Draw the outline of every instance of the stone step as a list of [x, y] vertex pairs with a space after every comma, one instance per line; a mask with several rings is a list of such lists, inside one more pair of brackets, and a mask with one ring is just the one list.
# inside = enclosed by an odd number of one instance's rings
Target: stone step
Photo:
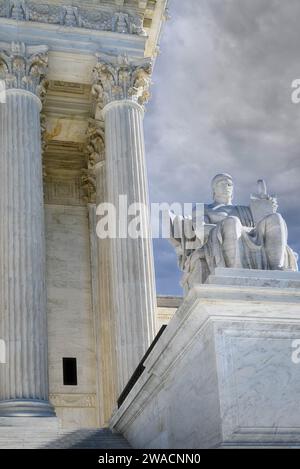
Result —
[[67, 429], [49, 430], [36, 428], [6, 427], [0, 427], [0, 449], [35, 449], [39, 448], [52, 449], [86, 448], [101, 449], [130, 449], [130, 446], [123, 436], [112, 432], [108, 429]]

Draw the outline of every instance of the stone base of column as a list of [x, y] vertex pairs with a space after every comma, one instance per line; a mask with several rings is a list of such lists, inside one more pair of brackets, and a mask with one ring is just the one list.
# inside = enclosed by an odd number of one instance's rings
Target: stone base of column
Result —
[[[13, 435], [15, 437], [24, 437], [30, 435], [33, 437], [36, 437], [36, 432], [40, 435], [41, 433], [50, 432], [58, 433], [61, 428], [61, 423], [57, 417], [39, 417], [37, 422], [37, 417], [0, 417], [0, 450], [1, 448], [1, 438], [9, 438]], [[16, 442], [17, 444], [20, 442]], [[20, 446], [21, 449], [21, 443]]]
[[35, 399], [29, 400], [17, 400], [0, 401], [0, 417], [55, 417], [55, 412], [53, 407], [50, 403], [46, 401], [34, 400]]

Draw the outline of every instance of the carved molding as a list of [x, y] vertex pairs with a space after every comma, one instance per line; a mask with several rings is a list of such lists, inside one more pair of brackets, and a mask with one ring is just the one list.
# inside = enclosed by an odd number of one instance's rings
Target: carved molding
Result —
[[87, 140], [86, 153], [88, 160], [88, 164], [93, 167], [99, 162], [105, 159], [105, 146], [104, 127], [104, 123], [105, 122], [93, 119], [89, 119], [87, 133]]
[[45, 114], [41, 113], [40, 115], [41, 135], [41, 142], [42, 158], [43, 178], [44, 179], [45, 179], [47, 175], [46, 170], [46, 166], [44, 161], [43, 160], [44, 155], [46, 150], [47, 150], [47, 140], [46, 136], [47, 120]]
[[128, 99], [143, 105], [150, 99], [150, 89], [152, 69], [152, 63], [151, 59], [143, 59], [135, 61], [131, 61], [125, 56], [105, 58], [103, 54], [98, 56], [99, 61], [94, 68], [93, 72], [94, 78], [94, 84], [92, 88], [92, 95], [96, 101], [98, 107], [102, 108], [106, 105], [113, 101], [119, 100]]
[[39, 3], [27, 0], [0, 0], [0, 17], [3, 17], [19, 21], [26, 21], [58, 25], [62, 25], [68, 27], [76, 27], [94, 30], [109, 31], [126, 34], [146, 35], [143, 27], [143, 18], [137, 14], [119, 11], [114, 11], [97, 8], [85, 8], [80, 6], [80, 1], [77, 6], [71, 5], [55, 5], [47, 3]]
[[96, 394], [57, 394], [53, 393], [49, 396], [52, 404], [56, 407], [69, 407], [90, 408], [96, 408]]
[[82, 175], [81, 180], [82, 184], [82, 188], [84, 192], [84, 201], [88, 203], [95, 203], [96, 201], [96, 177], [94, 169], [88, 168], [86, 168], [82, 170]]
[[51, 140], [46, 130], [44, 138], [46, 147], [43, 157], [44, 171], [46, 174], [44, 180], [44, 196], [46, 204], [66, 205], [75, 206], [84, 206], [85, 202], [81, 179], [82, 171], [86, 164], [86, 159], [84, 153], [84, 147], [82, 143], [68, 142]]
[[8, 89], [15, 88], [29, 91], [39, 96], [42, 101], [45, 97], [48, 83], [45, 77], [47, 72], [48, 60], [48, 47], [43, 45], [39, 46], [28, 46], [21, 42], [4, 43], [0, 41], [0, 78], [5, 81], [6, 87]]
[[96, 203], [96, 180], [95, 167], [98, 162], [104, 161], [105, 157], [104, 123], [103, 121], [99, 121], [94, 119], [89, 119], [89, 123], [87, 131], [87, 142], [86, 146], [85, 153], [87, 160], [87, 168], [82, 170], [82, 187], [84, 191], [85, 195], [85, 200], [90, 203]]
[[80, 206], [84, 206], [85, 204], [83, 198], [81, 194], [81, 180], [80, 176], [76, 176], [72, 175], [68, 176], [60, 177], [59, 174], [55, 176], [50, 176], [47, 173], [46, 175], [44, 186], [44, 194], [45, 204], [61, 205]]

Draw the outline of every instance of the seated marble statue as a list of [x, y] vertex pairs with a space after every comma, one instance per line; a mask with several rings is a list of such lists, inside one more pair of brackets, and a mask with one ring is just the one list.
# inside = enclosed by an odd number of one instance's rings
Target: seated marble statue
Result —
[[[182, 285], [186, 294], [195, 284], [205, 283], [209, 275], [214, 273], [215, 267], [273, 270], [283, 270], [298, 271], [297, 261], [298, 257], [288, 245], [288, 232], [286, 224], [283, 218], [277, 211], [278, 207], [276, 197], [267, 194], [266, 183], [262, 180], [258, 181], [258, 194], [251, 195], [250, 206], [233, 205], [233, 178], [228, 174], [219, 174], [212, 180], [213, 203], [204, 206], [204, 219], [200, 230], [195, 228], [195, 216], [187, 218], [171, 216], [171, 241], [177, 252], [180, 267], [184, 273], [182, 281]], [[181, 229], [179, 237], [176, 228], [178, 221], [184, 225], [189, 224], [189, 230]]]

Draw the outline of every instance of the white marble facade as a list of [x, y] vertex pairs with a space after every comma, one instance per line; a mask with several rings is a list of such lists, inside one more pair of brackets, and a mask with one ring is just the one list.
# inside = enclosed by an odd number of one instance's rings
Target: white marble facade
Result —
[[[288, 246], [285, 223], [277, 213], [277, 205], [263, 187], [247, 207], [232, 206], [232, 179], [230, 175], [218, 175], [213, 182], [214, 203], [204, 207], [207, 236], [192, 253], [187, 251], [184, 237], [173, 237], [185, 277], [186, 298], [156, 297], [151, 240], [127, 239], [101, 240], [96, 236], [97, 205], [105, 201], [117, 205], [119, 195], [126, 194], [129, 202], [148, 203], [143, 127], [144, 108], [150, 95], [151, 76], [158, 49], [159, 32], [166, 17], [167, 0], [80, 0], [66, 4], [64, 0], [0, 0], [0, 78], [6, 87], [6, 103], [0, 103], [0, 338], [6, 342], [7, 362], [0, 365], [0, 427], [9, 424], [21, 427], [38, 416], [41, 427], [58, 427], [57, 416], [64, 428], [109, 426], [125, 435], [133, 446], [139, 448], [199, 448], [255, 446], [300, 446], [299, 380], [300, 344], [300, 275], [297, 271], [296, 256]], [[118, 409], [117, 399], [160, 327], [168, 323], [167, 327], [144, 363], [144, 371]], [[143, 228], [148, 228], [149, 215], [145, 209], [141, 216]], [[63, 360], [71, 366], [63, 372]], [[265, 230], [260, 229], [267, 218]]]
[[[0, 0], [0, 79], [5, 81], [8, 101], [0, 107], [1, 130], [1, 156], [6, 176], [1, 183], [1, 252], [8, 255], [0, 258], [2, 273], [0, 331], [8, 343], [11, 360], [2, 370], [0, 389], [0, 407], [9, 415], [29, 413], [57, 415], [66, 427], [106, 426], [119, 394], [156, 333], [156, 300], [151, 242], [143, 246], [128, 241], [109, 245], [96, 238], [96, 203], [115, 200], [122, 190], [137, 202], [148, 202], [147, 184], [135, 186], [136, 182], [131, 179], [131, 169], [145, 178], [145, 159], [143, 145], [143, 106], [147, 101], [153, 63], [157, 54], [160, 31], [166, 15], [167, 0], [113, 0], [102, 2], [82, 1], [68, 5], [63, 1], [30, 1]], [[77, 358], [77, 385], [64, 385], [62, 358]], [[127, 266], [122, 264], [127, 252], [135, 253], [132, 258], [135, 265], [131, 271], [143, 273], [140, 278], [131, 278], [121, 287], [120, 268], [126, 270]], [[165, 301], [160, 323], [166, 322], [174, 309]], [[118, 176], [116, 162], [123, 154], [128, 155]], [[23, 339], [14, 341], [9, 332], [14, 326]], [[135, 126], [132, 135], [127, 132], [126, 121], [131, 125], [131, 118]], [[24, 379], [15, 380], [12, 366]], [[123, 186], [118, 187], [117, 180], [123, 176]], [[112, 268], [120, 258], [119, 270]], [[27, 254], [22, 264], [21, 251]], [[106, 75], [112, 73], [114, 84]], [[21, 304], [20, 310], [15, 310], [15, 304]]]

